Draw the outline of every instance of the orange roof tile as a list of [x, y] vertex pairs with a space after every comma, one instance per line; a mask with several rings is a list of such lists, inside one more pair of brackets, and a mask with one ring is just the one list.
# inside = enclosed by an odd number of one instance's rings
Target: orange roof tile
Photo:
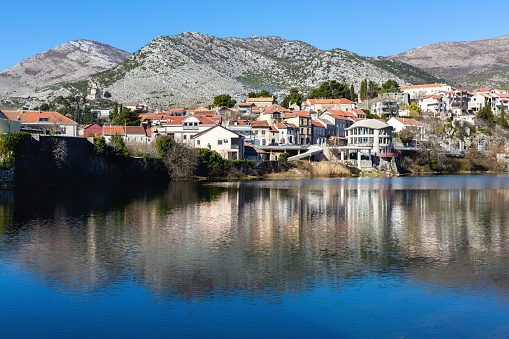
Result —
[[443, 85], [439, 84], [426, 84], [424, 85], [418, 85], [406, 86], [402, 86], [399, 88], [403, 89], [407, 89], [424, 88], [439, 87]]
[[63, 124], [77, 124], [76, 122], [68, 118], [57, 112], [49, 112], [27, 111], [22, 112], [20, 111], [6, 111], [2, 113], [4, 113], [9, 120], [14, 120], [19, 121], [22, 123], [37, 123], [46, 124], [50, 123]]

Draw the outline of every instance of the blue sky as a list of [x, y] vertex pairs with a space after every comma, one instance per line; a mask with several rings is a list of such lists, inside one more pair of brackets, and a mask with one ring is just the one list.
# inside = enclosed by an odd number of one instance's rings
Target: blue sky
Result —
[[[301, 40], [321, 49], [342, 48], [364, 56], [388, 56], [427, 44], [445, 41], [468, 41], [493, 38], [509, 34], [509, 28], [502, 15], [495, 12], [479, 13], [482, 9], [478, 2], [470, 1], [359, 1], [285, 1], [258, 2], [228, 1], [161, 1], [147, 0], [134, 2], [128, 1], [29, 1], [5, 1], [1, 7], [2, 14], [0, 40], [0, 70], [6, 69], [31, 56], [72, 40], [85, 39], [94, 40], [131, 52], [135, 52], [158, 36], [173, 35], [188, 31], [194, 31], [219, 37], [280, 36], [289, 40]], [[476, 18], [470, 19], [477, 12]]]

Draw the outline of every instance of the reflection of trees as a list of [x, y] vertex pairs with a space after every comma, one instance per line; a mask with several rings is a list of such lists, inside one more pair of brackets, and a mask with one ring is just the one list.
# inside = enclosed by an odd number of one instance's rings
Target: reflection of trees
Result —
[[[191, 183], [171, 183], [165, 191], [150, 187], [113, 191], [109, 188], [83, 194], [78, 201], [73, 201], [65, 191], [27, 195], [16, 191], [14, 202], [4, 197], [2, 234], [0, 239], [9, 249], [1, 254], [16, 259], [26, 268], [62, 288], [80, 291], [98, 291], [117, 282], [132, 278], [149, 286], [160, 299], [177, 295], [192, 296], [239, 289], [250, 290], [254, 295], [269, 288], [275, 293], [325, 279], [337, 281], [337, 287], [360, 279], [367, 274], [401, 273], [423, 281], [430, 279], [438, 280], [447, 285], [459, 280], [474, 285], [478, 283], [495, 284], [504, 289], [508, 274], [505, 269], [508, 219], [506, 208], [509, 196], [506, 190], [430, 189], [403, 189], [385, 181], [340, 180], [249, 183], [235, 183], [205, 186]], [[40, 202], [41, 194], [46, 194], [46, 202]]]

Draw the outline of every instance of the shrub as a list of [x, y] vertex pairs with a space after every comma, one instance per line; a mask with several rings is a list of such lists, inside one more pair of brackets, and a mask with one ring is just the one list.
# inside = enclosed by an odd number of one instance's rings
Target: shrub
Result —
[[30, 137], [30, 134], [25, 132], [11, 132], [9, 133], [0, 135], [0, 168], [3, 169], [10, 170], [14, 168], [15, 160], [15, 155], [16, 151], [21, 144]]

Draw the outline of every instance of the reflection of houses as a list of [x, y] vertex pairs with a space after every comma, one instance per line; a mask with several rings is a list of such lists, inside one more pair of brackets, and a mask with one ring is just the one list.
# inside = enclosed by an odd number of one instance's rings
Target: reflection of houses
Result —
[[215, 126], [195, 135], [192, 136], [193, 143], [195, 148], [207, 148], [216, 151], [225, 159], [232, 160], [244, 159], [244, 138], [238, 134], [219, 125], [215, 125]]
[[348, 146], [359, 147], [370, 147], [376, 153], [386, 153], [390, 152], [392, 145], [392, 127], [386, 123], [376, 119], [359, 120], [345, 130], [347, 130]]
[[427, 125], [413, 119], [409, 118], [397, 118], [393, 117], [386, 123], [393, 127], [393, 131], [398, 133], [405, 129], [409, 129], [415, 133], [415, 139], [419, 141], [426, 140], [426, 131]]
[[78, 136], [78, 124], [72, 120], [56, 112], [18, 111], [4, 112], [4, 114], [11, 120], [20, 122], [21, 127], [21, 131], [26, 131], [31, 133], [63, 135], [68, 136]]

